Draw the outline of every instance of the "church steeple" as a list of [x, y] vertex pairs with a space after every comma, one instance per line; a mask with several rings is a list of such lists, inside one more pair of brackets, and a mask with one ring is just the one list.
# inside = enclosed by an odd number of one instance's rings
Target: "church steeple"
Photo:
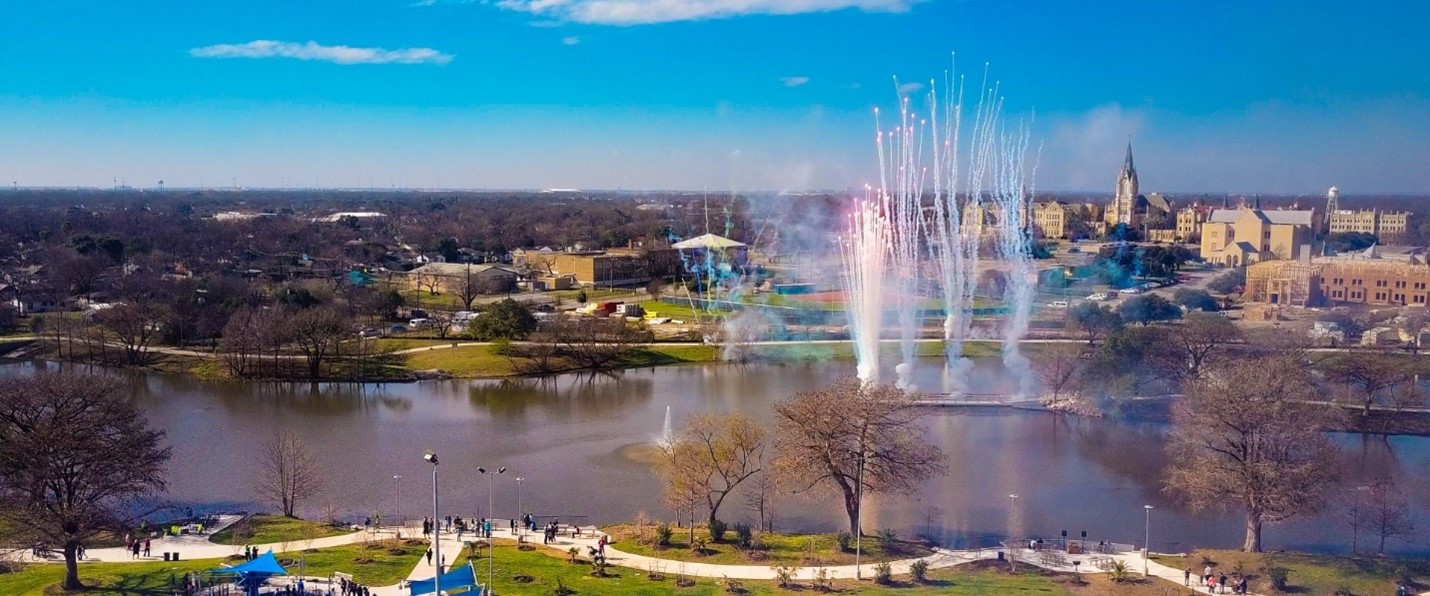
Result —
[[1125, 162], [1123, 168], [1124, 172], [1132, 172], [1135, 176], [1135, 169], [1133, 161], [1132, 145], [1130, 139], [1127, 146]]

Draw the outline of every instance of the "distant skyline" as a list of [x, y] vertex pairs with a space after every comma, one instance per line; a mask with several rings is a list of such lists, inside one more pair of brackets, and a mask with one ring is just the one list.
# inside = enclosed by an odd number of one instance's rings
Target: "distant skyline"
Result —
[[1132, 139], [1143, 192], [1320, 194], [1334, 184], [1347, 195], [1430, 193], [1430, 39], [1422, 31], [1430, 6], [1422, 2], [1205, 3], [918, 0], [341, 0], [176, 3], [140, 0], [122, 3], [83, 0], [63, 3], [20, 2], [0, 25], [0, 182], [7, 186], [109, 187], [117, 177], [136, 187], [272, 187], [542, 188], [806, 191], [857, 188], [876, 182], [873, 109], [896, 111], [898, 86], [920, 107], [930, 78], [942, 77], [956, 51], [957, 72], [976, 84], [988, 62], [1010, 120], [1032, 119], [1038, 190], [1112, 192], [1128, 138]]

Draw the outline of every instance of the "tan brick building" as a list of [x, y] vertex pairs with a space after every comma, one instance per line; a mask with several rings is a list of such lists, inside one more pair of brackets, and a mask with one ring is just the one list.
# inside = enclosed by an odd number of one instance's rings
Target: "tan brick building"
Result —
[[1309, 210], [1267, 210], [1242, 208], [1213, 210], [1202, 228], [1200, 256], [1207, 262], [1229, 266], [1241, 266], [1267, 260], [1295, 259], [1301, 257], [1304, 250], [1308, 250], [1313, 240], [1314, 213]]
[[1328, 227], [1330, 233], [1356, 232], [1374, 235], [1384, 242], [1396, 241], [1407, 232], [1409, 212], [1384, 212], [1372, 209], [1359, 211], [1341, 210], [1330, 213]]
[[1320, 306], [1342, 304], [1362, 304], [1374, 306], [1427, 306], [1430, 301], [1430, 267], [1421, 261], [1404, 261], [1336, 257], [1304, 261], [1267, 261], [1248, 266], [1244, 298], [1247, 302], [1307, 306]]

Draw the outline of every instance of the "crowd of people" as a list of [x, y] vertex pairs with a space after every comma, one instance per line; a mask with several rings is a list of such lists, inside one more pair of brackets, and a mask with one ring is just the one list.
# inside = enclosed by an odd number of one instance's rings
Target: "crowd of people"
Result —
[[[1200, 577], [1199, 587], [1205, 587], [1209, 594], [1214, 593], [1226, 594], [1229, 586], [1232, 594], [1248, 594], [1249, 577], [1243, 575], [1239, 575], [1229, 578], [1226, 573], [1214, 573], [1212, 565], [1207, 565]], [[1184, 570], [1184, 585], [1191, 586], [1192, 568]]]

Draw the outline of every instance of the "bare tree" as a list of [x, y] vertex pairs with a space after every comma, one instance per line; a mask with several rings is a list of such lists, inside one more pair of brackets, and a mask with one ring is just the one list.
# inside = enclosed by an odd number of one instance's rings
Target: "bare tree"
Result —
[[1075, 390], [1078, 378], [1083, 368], [1083, 350], [1081, 346], [1069, 343], [1048, 343], [1032, 361], [1032, 366], [1043, 388], [1050, 393], [1050, 402], [1057, 403], [1070, 390]]
[[272, 502], [280, 507], [283, 515], [295, 518], [295, 511], [303, 502], [318, 494], [324, 483], [323, 475], [306, 444], [294, 433], [284, 430], [277, 433], [263, 445], [258, 457], [259, 468], [253, 483], [261, 498]]
[[473, 272], [471, 264], [466, 264], [463, 273], [451, 276], [445, 285], [448, 288], [456, 290], [462, 301], [460, 306], [464, 310], [469, 308], [472, 302], [483, 290], [482, 280], [477, 274]]
[[349, 332], [350, 324], [345, 314], [334, 307], [313, 307], [296, 311], [286, 318], [288, 332], [307, 362], [309, 378], [318, 378], [321, 374], [323, 364], [332, 351], [336, 350], [340, 342]]
[[776, 499], [779, 491], [778, 476], [766, 470], [750, 479], [748, 488], [745, 494], [745, 503], [748, 509], [756, 515], [759, 523], [757, 527], [769, 532], [773, 532]]
[[673, 487], [676, 493], [684, 493], [687, 485], [703, 493], [710, 523], [716, 522], [719, 509], [727, 497], [742, 483], [761, 471], [767, 432], [752, 419], [740, 413], [723, 414], [703, 413], [692, 417], [678, 433], [674, 441], [667, 447], [669, 464], [663, 471], [667, 485]]
[[220, 356], [234, 376], [243, 377], [253, 374], [263, 349], [264, 324], [261, 311], [245, 307], [233, 312], [223, 330], [220, 344]]
[[1315, 396], [1315, 387], [1301, 360], [1284, 356], [1220, 364], [1189, 384], [1186, 395], [1174, 406], [1174, 423], [1168, 447], [1174, 458], [1166, 479], [1167, 490], [1185, 498], [1194, 511], [1238, 505], [1246, 514], [1245, 551], [1260, 552], [1263, 525], [1315, 510], [1321, 503], [1323, 491], [1335, 477], [1336, 446], [1322, 433], [1333, 421], [1334, 413], [1309, 401]]
[[165, 432], [148, 428], [145, 418], [113, 378], [78, 375], [41, 373], [32, 376], [0, 378], [0, 515], [17, 533], [62, 546], [65, 562], [64, 590], [83, 590], [78, 574], [77, 551], [84, 541], [103, 531], [117, 531], [155, 508], [142, 506], [143, 500], [165, 490], [164, 471], [171, 452], [164, 444]]
[[945, 456], [937, 447], [927, 442], [918, 423], [919, 413], [910, 395], [893, 386], [867, 384], [848, 377], [825, 389], [800, 392], [776, 404], [778, 468], [796, 493], [833, 489], [842, 495], [851, 533], [857, 531], [860, 494], [906, 494], [915, 490], [922, 479], [946, 473]]
[[1382, 352], [1357, 350], [1339, 353], [1325, 363], [1326, 375], [1328, 379], [1341, 385], [1351, 391], [1362, 410], [1362, 416], [1369, 416], [1371, 407], [1375, 402], [1384, 398], [1396, 387], [1410, 380], [1412, 373], [1405, 363], [1394, 355]]
[[147, 363], [150, 355], [150, 346], [161, 334], [161, 326], [168, 314], [168, 308], [157, 304], [127, 302], [99, 311], [95, 316], [97, 322], [111, 331], [124, 350], [125, 360], [129, 365], [142, 365]]
[[1169, 327], [1168, 337], [1175, 348], [1174, 353], [1185, 358], [1184, 366], [1175, 367], [1176, 372], [1171, 374], [1178, 379], [1189, 379], [1198, 377], [1204, 368], [1224, 353], [1226, 346], [1241, 339], [1241, 335], [1237, 327], [1225, 317], [1219, 314], [1197, 311], [1188, 314], [1182, 323]]

